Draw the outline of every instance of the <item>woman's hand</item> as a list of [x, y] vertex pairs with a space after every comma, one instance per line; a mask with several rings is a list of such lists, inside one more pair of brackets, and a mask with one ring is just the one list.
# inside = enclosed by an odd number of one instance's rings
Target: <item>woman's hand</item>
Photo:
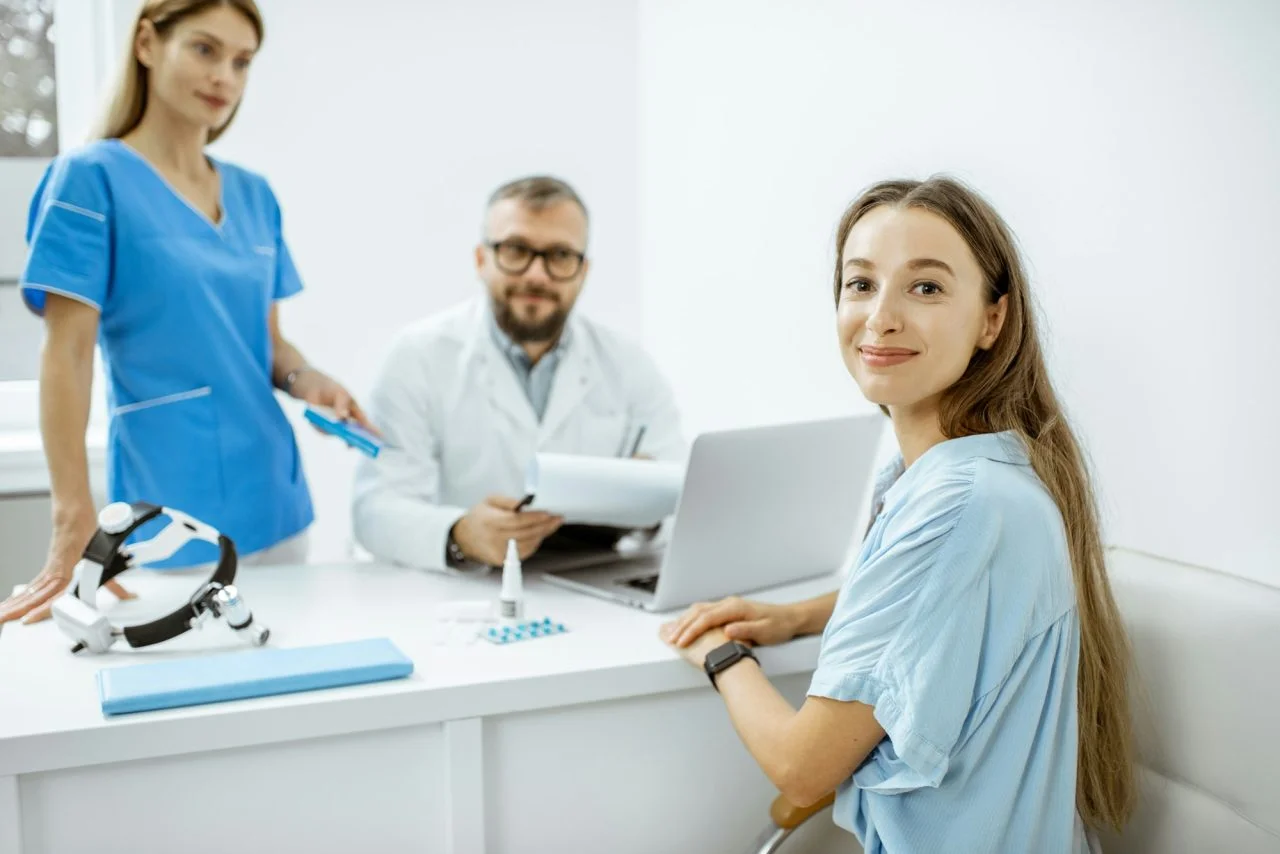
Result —
[[[97, 527], [93, 514], [78, 514], [77, 518], [56, 524], [44, 568], [22, 591], [0, 602], [0, 624], [21, 618], [24, 623], [34, 623], [47, 619], [50, 615], [53, 601], [65, 590], [72, 580], [75, 567]], [[134, 595], [112, 580], [105, 585], [119, 599], [133, 599]]]
[[[21, 618], [30, 623], [48, 618], [52, 602], [68, 585], [85, 548], [97, 528], [84, 439], [89, 416], [94, 350], [99, 333], [99, 310], [77, 300], [51, 292], [45, 310], [46, 334], [42, 350], [39, 387], [41, 436], [50, 475], [53, 531], [44, 568], [20, 593], [8, 597], [8, 590], [0, 590], [0, 624]], [[134, 598], [116, 583], [106, 585], [120, 598]]]
[[309, 404], [330, 408], [339, 419], [352, 419], [362, 427], [375, 434], [379, 434], [377, 430], [370, 422], [364, 412], [348, 391], [335, 380], [320, 371], [313, 369], [305, 369], [298, 374], [291, 390], [293, 396]]
[[705, 632], [695, 640], [685, 646], [681, 647], [669, 643], [686, 661], [699, 670], [704, 669], [704, 662], [709, 652], [730, 641], [723, 629], [714, 628]]
[[715, 628], [723, 628], [721, 644], [727, 640], [734, 640], [760, 645], [780, 644], [790, 640], [799, 633], [805, 619], [797, 606], [760, 603], [735, 597], [731, 597], [712, 603], [696, 603], [675, 620], [664, 625], [660, 632], [661, 639], [682, 651]]

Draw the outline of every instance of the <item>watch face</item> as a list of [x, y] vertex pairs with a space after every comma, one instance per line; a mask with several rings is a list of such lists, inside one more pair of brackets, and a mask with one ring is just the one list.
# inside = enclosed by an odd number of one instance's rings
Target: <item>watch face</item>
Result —
[[708, 663], [713, 667], [719, 666], [738, 658], [741, 654], [736, 644], [731, 642], [713, 649], [708, 655]]

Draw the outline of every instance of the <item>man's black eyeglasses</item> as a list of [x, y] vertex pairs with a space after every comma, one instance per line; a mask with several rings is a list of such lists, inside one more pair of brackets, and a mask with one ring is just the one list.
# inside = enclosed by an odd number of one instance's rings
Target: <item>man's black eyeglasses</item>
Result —
[[519, 241], [499, 241], [486, 244], [493, 253], [496, 265], [503, 272], [509, 275], [520, 275], [527, 271], [537, 258], [542, 258], [547, 273], [550, 278], [561, 281], [571, 279], [579, 273], [585, 260], [585, 254], [564, 246], [554, 246], [540, 251]]

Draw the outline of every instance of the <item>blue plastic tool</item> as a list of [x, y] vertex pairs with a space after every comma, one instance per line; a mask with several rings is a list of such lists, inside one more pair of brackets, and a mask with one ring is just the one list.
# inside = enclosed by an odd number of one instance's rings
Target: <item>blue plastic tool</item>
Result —
[[338, 418], [330, 410], [308, 405], [303, 416], [311, 423], [325, 432], [343, 439], [348, 445], [357, 449], [371, 457], [377, 457], [384, 444], [381, 438], [352, 421]]

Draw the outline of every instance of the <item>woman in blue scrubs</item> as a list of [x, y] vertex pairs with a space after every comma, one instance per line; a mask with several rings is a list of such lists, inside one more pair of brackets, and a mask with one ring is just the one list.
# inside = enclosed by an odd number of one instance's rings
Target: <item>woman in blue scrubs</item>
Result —
[[[30, 252], [21, 285], [27, 307], [45, 318], [47, 333], [41, 368], [41, 425], [52, 486], [54, 532], [46, 566], [24, 593], [0, 604], [0, 623], [21, 617], [30, 622], [47, 616], [50, 602], [66, 585], [96, 523], [85, 450], [95, 340], [103, 349], [110, 410], [107, 457], [109, 500], [147, 500], [181, 509], [229, 535], [246, 563], [303, 563], [313, 510], [293, 431], [274, 394], [277, 389], [367, 425], [364, 414], [340, 384], [309, 365], [281, 332], [277, 304], [303, 287], [282, 235], [280, 207], [264, 178], [206, 155], [204, 147], [225, 132], [243, 95], [249, 67], [263, 37], [262, 18], [253, 0], [149, 0], [139, 14], [126, 67], [97, 142], [57, 158], [36, 189], [27, 230]], [[182, 551], [166, 564], [180, 567], [197, 561]]]

